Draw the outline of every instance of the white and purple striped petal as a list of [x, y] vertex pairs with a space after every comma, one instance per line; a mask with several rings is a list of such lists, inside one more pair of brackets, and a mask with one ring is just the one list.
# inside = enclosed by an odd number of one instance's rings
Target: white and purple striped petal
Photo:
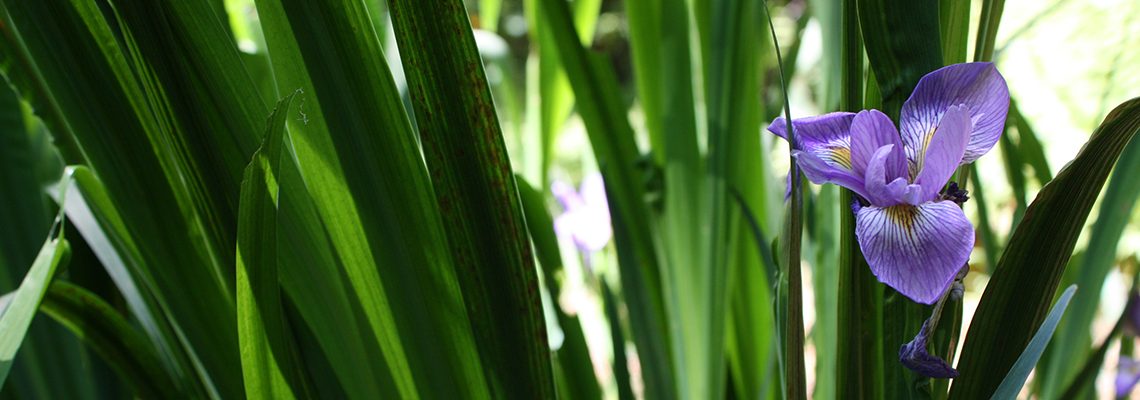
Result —
[[[795, 130], [797, 143], [797, 150], [810, 150], [820, 147], [826, 147], [839, 142], [847, 143], [850, 135], [849, 130], [856, 113], [847, 112], [834, 112], [817, 116], [793, 119], [793, 126]], [[787, 139], [787, 125], [784, 117], [778, 117], [769, 125], [768, 130], [777, 136]]]
[[951, 201], [924, 202], [918, 205], [901, 204], [888, 207], [869, 206], [861, 208], [856, 215], [856, 235], [862, 251], [872, 271], [879, 280], [916, 302], [930, 304], [935, 302], [952, 282], [962, 266], [967, 263], [974, 244], [974, 234], [972, 226], [959, 206]]
[[1009, 93], [1005, 80], [992, 63], [975, 62], [950, 65], [929, 73], [920, 80], [911, 96], [904, 104], [901, 111], [900, 126], [903, 141], [906, 145], [908, 158], [913, 162], [925, 151], [943, 114], [951, 106], [964, 105], [969, 109], [972, 123], [970, 139], [962, 163], [973, 162], [991, 149], [998, 140], [1003, 130], [1009, 106]]
[[[851, 171], [850, 130], [855, 114], [848, 112], [836, 112], [818, 116], [796, 119], [792, 120], [796, 135], [796, 146], [794, 150], [804, 151], [812, 154], [833, 168]], [[769, 131], [782, 138], [787, 139], [787, 126], [784, 118], [780, 117], [767, 127]]]
[[792, 155], [804, 176], [810, 181], [817, 184], [833, 183], [849, 189], [861, 196], [867, 199], [868, 193], [865, 189], [862, 177], [856, 175], [848, 169], [835, 166], [828, 162], [807, 151], [793, 150]]

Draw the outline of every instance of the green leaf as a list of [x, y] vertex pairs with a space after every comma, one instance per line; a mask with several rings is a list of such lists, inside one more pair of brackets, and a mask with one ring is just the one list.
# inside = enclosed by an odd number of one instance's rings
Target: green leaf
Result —
[[974, 61], [989, 61], [993, 59], [994, 47], [1000, 21], [1004, 8], [1005, 0], [983, 0], [979, 20], [978, 32], [976, 38], [974, 53]]
[[[233, 259], [225, 254], [232, 250], [238, 182], [244, 161], [256, 145], [256, 129], [244, 130], [267, 112], [250, 80], [212, 7], [203, 2], [162, 2], [133, 7], [121, 15], [94, 2], [54, 0], [33, 3], [5, 1], [4, 55], [11, 61], [6, 71], [58, 138], [74, 138], [81, 148], [84, 161], [100, 177], [130, 236], [147, 238], [136, 242], [140, 262], [152, 277], [152, 295], [169, 308], [166, 317], [181, 335], [179, 358], [190, 359], [203, 389], [186, 388], [202, 395], [237, 396], [241, 390], [233, 303]], [[195, 53], [195, 57], [169, 56], [161, 49], [176, 48]], [[241, 160], [221, 159], [218, 155], [240, 155]], [[196, 297], [171, 295], [185, 292], [196, 293]]]
[[278, 184], [276, 175], [280, 174], [285, 121], [293, 95], [289, 95], [279, 101], [269, 119], [264, 140], [245, 171], [239, 204], [237, 246], [237, 324], [246, 397], [254, 399], [292, 399], [297, 397], [297, 391], [290, 385], [301, 385], [298, 370], [293, 359], [293, 351], [281, 302], [281, 290], [278, 282], [277, 215]]
[[636, 167], [637, 151], [633, 133], [616, 89], [619, 85], [606, 60], [582, 47], [574, 29], [569, 8], [563, 0], [540, 0], [539, 14], [556, 38], [558, 50], [577, 100], [578, 111], [585, 123], [592, 147], [606, 184], [606, 191], [612, 217], [624, 297], [629, 308], [631, 328], [643, 370], [647, 398], [673, 398], [675, 394], [670, 353], [665, 343], [670, 343], [664, 312], [659, 265], [648, 214], [644, 202], [644, 190]]
[[1042, 146], [1036, 135], [1035, 131], [1021, 113], [1016, 100], [1011, 100], [1009, 112], [1008, 121], [1013, 123], [1017, 129], [1019, 140], [1019, 148], [1021, 155], [1027, 159], [1026, 162], [1034, 169], [1034, 175], [1040, 184], [1044, 185], [1052, 180], [1052, 174]]
[[939, 9], [941, 41], [943, 53], [942, 57], [943, 63], [947, 65], [966, 62], [967, 57], [971, 1], [939, 0]]
[[[803, 184], [805, 180], [800, 174], [794, 158], [789, 158], [791, 167], [789, 174], [792, 178], [789, 199], [785, 207], [785, 217], [783, 233], [780, 237], [780, 251], [781, 279], [778, 290], [780, 300], [786, 301], [786, 307], [777, 308], [777, 316], [783, 310], [783, 321], [781, 329], [784, 342], [783, 350], [785, 397], [794, 399], [805, 398], [807, 393], [804, 360], [804, 339], [801, 270], [801, 252], [803, 205]], [[788, 92], [780, 49], [770, 11], [765, 0], [764, 9], [777, 58], [784, 109], [784, 115], [787, 126], [789, 149], [796, 148], [796, 139], [792, 121]]]
[[[289, 113], [288, 126], [299, 172], [327, 233], [353, 301], [365, 318], [367, 342], [378, 344], [381, 354], [372, 360], [382, 393], [408, 398], [488, 397], [489, 393], [472, 328], [467, 317], [442, 220], [416, 138], [377, 39], [366, 5], [357, 1], [258, 0], [257, 6], [267, 42], [279, 93], [299, 90], [296, 110]], [[375, 386], [345, 387], [350, 396], [367, 398]], [[357, 382], [376, 386], [377, 382]]]
[[[686, 113], [669, 109], [664, 133], [666, 145], [665, 222], [670, 224], [670, 251], [668, 283], [676, 288], [676, 321], [682, 328], [681, 335], [674, 336], [676, 364], [687, 366], [675, 372], [686, 397], [695, 398], [724, 397], [726, 332], [724, 321], [735, 315], [741, 317], [733, 322], [735, 340], [758, 340], [758, 348], [738, 343], [726, 344], [734, 350], [728, 364], [738, 363], [741, 383], [749, 386], [739, 396], [759, 398], [769, 346], [762, 333], [772, 324], [765, 282], [758, 273], [762, 268], [759, 250], [747, 237], [748, 227], [743, 223], [741, 209], [731, 192], [735, 191], [751, 210], [762, 213], [761, 220], [775, 219], [770, 210], [779, 210], [778, 204], [768, 204], [765, 183], [771, 181], [768, 168], [757, 168], [768, 164], [760, 139], [763, 110], [761, 77], [775, 60], [767, 31], [761, 23], [764, 2], [709, 2], [711, 23], [701, 34], [701, 47], [706, 118], [708, 151], [704, 168], [692, 164], [692, 157], [699, 157], [698, 148], [690, 143], [698, 134], [677, 117], [693, 118], [691, 110]], [[657, 63], [684, 71], [685, 75], [662, 75], [679, 87], [663, 95], [659, 101], [687, 106], [687, 94], [675, 95], [671, 93], [687, 92], [693, 81], [682, 65], [691, 57], [687, 50]], [[675, 31], [682, 1], [663, 6], [662, 28]], [[710, 224], [710, 231], [692, 230], [691, 226]]]
[[75, 228], [94, 253], [124, 299], [131, 313], [158, 352], [168, 375], [176, 377], [176, 382], [183, 393], [206, 389], [200, 386], [205, 382], [192, 382], [192, 373], [201, 372], [201, 363], [193, 357], [193, 352], [183, 353], [184, 335], [177, 324], [167, 318], [171, 311], [170, 305], [164, 302], [164, 297], [157, 294], [160, 290], [143, 260], [142, 256], [119, 211], [114, 205], [101, 181], [86, 166], [67, 167], [66, 173], [72, 177], [72, 186], [66, 199], [57, 199]]
[[[1054, 360], [1070, 360], [1079, 359], [1090, 351], [1091, 338], [1089, 330], [1100, 302], [1103, 284], [1116, 263], [1117, 247], [1140, 196], [1140, 141], [1132, 141], [1123, 150], [1109, 180], [1099, 207], [1097, 218], [1091, 228], [1088, 245], [1081, 263], [1077, 270], [1076, 284], [1083, 289], [1073, 299], [1073, 311], [1063, 319], [1055, 343], [1051, 348], [1050, 353]], [[1046, 379], [1042, 388], [1042, 395], [1051, 398], [1078, 372], [1076, 364], [1065, 362], [1054, 362], [1045, 373]]]
[[602, 297], [605, 313], [610, 329], [614, 355], [613, 366], [619, 400], [635, 400], [632, 388], [631, 377], [625, 352], [625, 343], [620, 316], [618, 312], [617, 300], [605, 280], [601, 284]]
[[1076, 158], [1039, 192], [1036, 200], [1030, 205], [1022, 222], [1012, 236], [984, 293], [965, 340], [958, 368], [963, 373], [952, 386], [951, 399], [988, 397], [1000, 383], [998, 376], [1014, 364], [1016, 356], [1026, 347], [1031, 335], [1040, 325], [1087, 217], [1113, 165], [1140, 126], [1140, 98], [1124, 102], [1108, 115]]
[[1112, 329], [1102, 342], [1093, 353], [1088, 355], [1083, 365], [1075, 376], [1067, 385], [1060, 398], [1067, 399], [1078, 398], [1081, 392], [1092, 388], [1099, 372], [1101, 372], [1109, 347], [1121, 332], [1124, 325], [1128, 318], [1130, 311], [1126, 305], [1125, 310]]
[[[33, 115], [30, 107], [23, 103], [10, 86], [0, 87], [0, 205], [0, 226], [4, 227], [0, 232], [0, 290], [13, 290], [27, 271], [42, 244], [41, 240], [47, 235], [53, 216], [48, 208], [49, 199], [41, 188], [48, 182], [59, 178], [62, 167], [58, 153], [42, 123]], [[97, 395], [95, 385], [97, 365], [86, 362], [90, 356], [77, 340], [61, 327], [51, 322], [33, 322], [16, 362], [7, 392], [24, 398], [91, 398]], [[113, 381], [101, 387], [115, 388]]]
[[480, 56], [461, 0], [443, 0], [425, 4], [415, 0], [391, 0], [390, 5], [397, 41], [400, 47], [424, 154], [431, 176], [460, 285], [493, 397], [546, 398], [555, 395], [537, 275], [513, 175]]
[[[564, 279], [565, 275], [552, 219], [545, 206], [543, 195], [532, 187], [520, 176], [516, 175], [520, 197], [527, 222], [528, 231], [535, 250], [537, 260], [542, 269], [545, 286], [554, 300], [554, 311], [564, 335], [562, 346], [555, 351], [556, 382], [560, 397], [574, 399], [598, 399], [602, 396], [579, 318], [568, 314], [558, 305], [561, 294], [560, 278]], [[611, 329], [620, 329], [620, 326], [611, 326]]]
[[[23, 281], [3, 309], [3, 313], [0, 317], [0, 387], [6, 382], [17, 352], [20, 348], [48, 286], [54, 277], [56, 271], [69, 252], [69, 245], [63, 237], [63, 217], [62, 212], [57, 219], [51, 235], [43, 245]], [[58, 229], [58, 234], [54, 231]]]
[[1072, 285], [1064, 291], [1026, 347], [1000, 384], [990, 399], [1005, 400], [1016, 399], [1028, 376], [1045, 350], [1046, 346], [1052, 337], [1055, 330], [1065, 312], [1074, 293], [1077, 289], [1077, 285]]
[[83, 288], [61, 280], [55, 280], [49, 287], [38, 310], [55, 320], [80, 338], [111, 366], [121, 378], [129, 384], [135, 395], [141, 398], [166, 398], [177, 397], [182, 394], [162, 364], [152, 343], [122, 315], [100, 297]]
[[868, 0], [859, 2], [859, 18], [867, 54], [881, 93], [884, 112], [896, 121], [903, 102], [907, 99], [922, 76], [942, 66], [942, 56], [939, 27], [939, 11], [938, 0]]

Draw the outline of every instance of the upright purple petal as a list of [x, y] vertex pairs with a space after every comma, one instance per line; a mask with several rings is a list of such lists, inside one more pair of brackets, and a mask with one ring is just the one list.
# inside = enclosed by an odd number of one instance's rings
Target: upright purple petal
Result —
[[927, 304], [933, 304], [952, 282], [962, 266], [967, 263], [974, 243], [973, 227], [963, 212], [955, 203], [948, 201], [922, 203], [916, 206], [903, 204], [887, 207], [870, 206], [861, 208], [856, 216], [856, 236], [869, 267], [879, 280], [916, 302]]
[[990, 150], [998, 140], [1004, 127], [1009, 105], [1009, 92], [1004, 79], [993, 64], [977, 62], [950, 65], [929, 73], [920, 80], [911, 96], [904, 104], [901, 111], [900, 126], [903, 140], [907, 147], [908, 158], [913, 161], [922, 153], [942, 115], [950, 106], [963, 104], [969, 108], [972, 122], [971, 136], [963, 159], [964, 163], [972, 162]]
[[898, 175], [901, 171], [893, 171], [894, 175], [888, 174], [887, 160], [896, 157], [901, 157], [901, 151], [891, 144], [887, 144], [877, 149], [871, 157], [864, 176], [864, 183], [868, 196], [865, 196], [872, 205], [883, 207], [891, 206], [902, 202], [908, 183], [905, 177]]
[[872, 157], [877, 150], [886, 145], [892, 145], [897, 151], [891, 153], [890, 158], [885, 161], [885, 174], [889, 177], [896, 177], [903, 176], [907, 171], [907, 161], [903, 152], [903, 144], [898, 132], [893, 123], [886, 115], [879, 111], [871, 109], [859, 112], [854, 118], [851, 124], [851, 158], [852, 170], [858, 175], [864, 174]]
[[953, 174], [960, 164], [970, 137], [970, 121], [968, 110], [959, 106], [951, 106], [943, 115], [937, 129], [926, 149], [925, 154], [919, 155], [917, 162], [919, 170], [914, 182], [922, 187], [922, 201], [930, 201], [936, 198], [939, 192]]
[[1119, 362], [1118, 372], [1115, 380], [1116, 398], [1124, 398], [1129, 395], [1140, 380], [1140, 363], [1127, 356], [1121, 356]]
[[863, 197], [868, 199], [868, 194], [864, 187], [863, 179], [849, 170], [837, 167], [832, 165], [809, 152], [797, 150], [793, 150], [792, 155], [803, 174], [810, 181], [817, 184], [833, 183], [842, 186], [851, 190]]

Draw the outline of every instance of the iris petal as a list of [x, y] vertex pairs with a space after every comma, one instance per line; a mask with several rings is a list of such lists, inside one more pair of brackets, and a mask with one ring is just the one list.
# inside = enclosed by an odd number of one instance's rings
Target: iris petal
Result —
[[851, 151], [852, 169], [858, 175], [864, 174], [871, 159], [876, 151], [883, 146], [892, 145], [899, 151], [892, 152], [885, 165], [885, 176], [890, 180], [896, 177], [904, 176], [907, 170], [906, 158], [902, 151], [903, 145], [898, 132], [893, 123], [886, 115], [877, 110], [866, 110], [858, 113], [854, 118], [851, 124]]
[[864, 185], [862, 177], [856, 176], [849, 170], [832, 165], [809, 152], [793, 150], [792, 155], [795, 159], [797, 164], [805, 177], [810, 181], [817, 184], [832, 183], [845, 187], [866, 198], [869, 194], [864, 189]]
[[896, 150], [894, 145], [888, 144], [876, 149], [868, 163], [864, 179], [866, 191], [870, 195], [866, 197], [872, 205], [883, 207], [891, 206], [902, 202], [907, 184], [905, 177], [888, 175], [887, 160], [894, 156], [899, 155], [900, 151]]
[[[852, 165], [850, 146], [850, 127], [856, 114], [848, 112], [835, 112], [817, 116], [796, 119], [792, 121], [796, 134], [796, 146], [794, 151], [804, 151], [813, 156], [814, 160], [799, 161], [801, 168], [810, 168], [821, 173], [813, 176], [822, 179], [823, 175], [849, 175]], [[787, 139], [787, 126], [785, 117], [778, 117], [769, 125], [768, 130], [777, 136]], [[818, 184], [833, 181], [828, 179], [818, 180], [805, 171], [808, 179]], [[855, 191], [862, 195], [862, 179], [857, 177], [859, 188]], [[785, 193], [785, 198], [789, 196], [791, 187], [789, 178]], [[819, 165], [816, 160], [824, 164]]]
[[960, 269], [968, 261], [974, 242], [973, 228], [963, 212], [955, 203], [948, 201], [922, 203], [918, 205], [900, 204], [889, 207], [862, 207], [856, 215], [856, 235], [862, 251], [872, 271], [880, 281], [918, 303], [933, 304], [952, 282]]
[[[816, 116], [793, 119], [793, 126], [796, 132], [797, 150], [804, 150], [813, 152], [817, 149], [823, 147], [829, 147], [838, 142], [848, 143], [850, 135], [849, 129], [856, 114], [849, 112], [835, 112]], [[781, 138], [787, 139], [787, 125], [784, 117], [778, 117], [769, 125], [768, 130]]]
[[970, 138], [970, 121], [968, 112], [965, 108], [952, 105], [942, 117], [937, 128], [937, 132], [930, 141], [925, 154], [920, 157], [919, 164], [919, 171], [914, 182], [922, 187], [922, 201], [932, 201], [959, 166]]
[[969, 108], [973, 126], [963, 162], [972, 162], [990, 150], [998, 140], [1004, 127], [1009, 105], [1009, 92], [1004, 79], [992, 63], [963, 63], [944, 67], [928, 74], [921, 79], [901, 110], [900, 127], [902, 138], [907, 147], [908, 158], [913, 162], [920, 155], [925, 153], [925, 147], [943, 114], [951, 106], [963, 104]]

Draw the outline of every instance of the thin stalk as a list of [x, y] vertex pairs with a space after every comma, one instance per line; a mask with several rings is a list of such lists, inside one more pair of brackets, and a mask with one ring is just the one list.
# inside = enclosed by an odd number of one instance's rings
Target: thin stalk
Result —
[[[804, 337], [802, 307], [802, 281], [800, 269], [800, 242], [802, 234], [802, 186], [795, 160], [791, 159], [790, 173], [793, 178], [784, 235], [781, 240], [787, 291], [784, 358], [785, 362], [785, 397], [791, 399], [806, 399], [806, 383], [803, 350]], [[776, 53], [782, 91], [788, 141], [790, 148], [796, 148], [796, 140], [790, 110], [790, 104], [787, 94], [787, 87], [784, 77], [783, 60], [769, 9], [765, 0], [764, 9]]]

